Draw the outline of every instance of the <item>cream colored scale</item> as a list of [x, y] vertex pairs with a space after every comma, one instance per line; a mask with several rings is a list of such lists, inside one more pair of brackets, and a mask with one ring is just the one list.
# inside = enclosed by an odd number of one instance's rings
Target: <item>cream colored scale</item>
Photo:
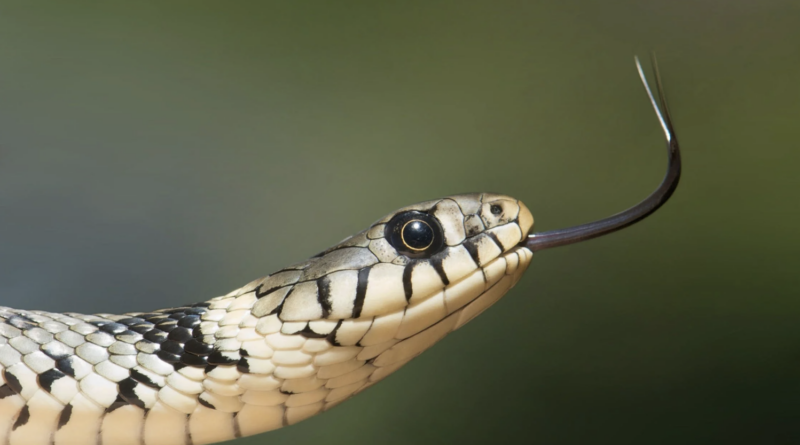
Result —
[[453, 196], [396, 210], [364, 230], [303, 263], [290, 266], [221, 297], [193, 305], [145, 313], [82, 315], [0, 308], [0, 445], [197, 445], [228, 440], [291, 425], [330, 408], [378, 382], [498, 301], [519, 281], [535, 251], [573, 243], [610, 233], [639, 221], [659, 208], [672, 195], [680, 176], [680, 154], [659, 83], [662, 115], [648, 87], [647, 91], [668, 139], [669, 169], [660, 187], [641, 203], [613, 217], [567, 229], [532, 234], [533, 218], [526, 206], [512, 197], [485, 193]]

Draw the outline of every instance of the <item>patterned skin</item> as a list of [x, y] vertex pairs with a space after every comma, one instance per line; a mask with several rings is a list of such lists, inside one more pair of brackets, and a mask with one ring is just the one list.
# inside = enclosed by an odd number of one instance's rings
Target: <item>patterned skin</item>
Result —
[[410, 206], [391, 213], [368, 228], [303, 263], [290, 266], [225, 295], [203, 303], [146, 313], [83, 315], [0, 308], [0, 444], [196, 445], [233, 439], [293, 424], [328, 409], [379, 381], [499, 300], [520, 278], [533, 255], [523, 244], [534, 223], [530, 212], [519, 200], [492, 193], [454, 196]]

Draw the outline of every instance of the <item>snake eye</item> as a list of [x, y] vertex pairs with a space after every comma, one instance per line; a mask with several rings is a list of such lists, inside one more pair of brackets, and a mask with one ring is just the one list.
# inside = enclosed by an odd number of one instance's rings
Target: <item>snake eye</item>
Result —
[[433, 230], [427, 222], [418, 219], [414, 219], [405, 223], [400, 232], [401, 239], [404, 245], [410, 249], [416, 251], [422, 251], [428, 248], [433, 242], [434, 238], [434, 234]]
[[390, 220], [386, 228], [386, 238], [397, 251], [409, 257], [425, 257], [434, 254], [442, 249], [444, 240], [442, 228], [436, 219], [427, 213], [415, 211], [409, 211], [397, 215]]

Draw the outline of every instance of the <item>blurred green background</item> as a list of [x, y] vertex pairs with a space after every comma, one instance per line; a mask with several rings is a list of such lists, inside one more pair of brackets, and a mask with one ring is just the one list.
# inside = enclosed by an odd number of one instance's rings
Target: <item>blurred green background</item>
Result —
[[239, 444], [363, 444], [456, 443], [619, 444], [798, 443], [800, 439], [799, 217], [800, 5], [797, 1], [586, 1], [550, 2], [199, 2], [0, 2], [0, 289], [3, 305], [56, 311], [115, 312], [151, 309], [210, 298], [314, 254], [402, 205], [455, 193], [492, 190], [522, 198], [533, 211], [539, 231], [569, 226], [609, 215], [637, 202], [659, 183], [666, 163], [662, 135], [635, 72], [632, 55], [657, 51], [684, 154], [685, 174], [675, 196], [658, 214], [620, 234], [536, 255], [526, 278], [495, 307], [380, 384], [334, 410], [295, 426], [235, 442]]

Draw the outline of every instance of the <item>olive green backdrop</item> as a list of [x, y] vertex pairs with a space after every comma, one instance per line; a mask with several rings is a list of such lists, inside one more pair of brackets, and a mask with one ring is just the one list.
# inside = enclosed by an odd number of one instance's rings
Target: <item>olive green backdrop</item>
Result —
[[637, 78], [632, 55], [657, 51], [684, 154], [684, 177], [672, 201], [654, 216], [620, 234], [536, 255], [525, 279], [496, 306], [379, 385], [334, 410], [293, 427], [234, 442], [238, 444], [436, 444], [443, 443], [622, 444], [797, 443], [800, 436], [800, 329], [798, 204], [800, 152], [800, 3], [796, 1], [632, 1], [290, 2], [67, 2], [0, 2], [0, 287], [2, 305], [58, 311], [113, 312], [151, 309], [210, 298], [314, 254], [402, 205], [454, 193], [491, 190], [519, 197], [531, 208], [541, 231], [601, 218], [635, 203], [657, 185], [666, 164], [661, 132]]

